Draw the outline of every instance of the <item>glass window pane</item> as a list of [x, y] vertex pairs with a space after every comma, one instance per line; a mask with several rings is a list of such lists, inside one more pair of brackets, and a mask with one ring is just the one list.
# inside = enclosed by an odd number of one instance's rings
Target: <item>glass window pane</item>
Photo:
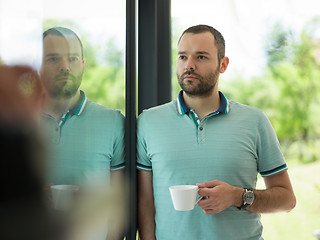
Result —
[[[38, 122], [42, 125], [41, 138], [45, 139], [47, 159], [43, 159], [44, 166], [37, 166], [45, 176], [41, 179], [46, 187], [50, 210], [54, 213], [68, 214], [74, 221], [69, 230], [75, 239], [105, 239], [107, 234], [116, 238], [120, 234], [124, 234], [124, 208], [126, 197], [124, 182], [124, 125], [125, 103], [125, 58], [126, 10], [125, 1], [74, 0], [66, 1], [62, 0], [52, 1], [33, 0], [29, 1], [17, 0], [0, 0], [0, 62], [4, 65], [27, 65], [36, 70], [42, 80], [46, 96]], [[76, 185], [78, 187], [60, 186], [50, 190], [50, 185]], [[64, 202], [59, 202], [59, 196], [63, 196], [67, 192]], [[47, 35], [43, 36], [43, 32], [48, 30]]]

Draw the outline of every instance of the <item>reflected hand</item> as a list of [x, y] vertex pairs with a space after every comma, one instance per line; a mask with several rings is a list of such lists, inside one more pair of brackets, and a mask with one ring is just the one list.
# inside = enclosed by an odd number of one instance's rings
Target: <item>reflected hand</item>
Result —
[[239, 187], [235, 187], [224, 182], [217, 180], [213, 180], [213, 181], [195, 184], [200, 188], [199, 193], [200, 196], [203, 196], [203, 199], [199, 201], [198, 205], [203, 211], [207, 215], [216, 214], [232, 206], [241, 206], [242, 202], [242, 195], [244, 190]]

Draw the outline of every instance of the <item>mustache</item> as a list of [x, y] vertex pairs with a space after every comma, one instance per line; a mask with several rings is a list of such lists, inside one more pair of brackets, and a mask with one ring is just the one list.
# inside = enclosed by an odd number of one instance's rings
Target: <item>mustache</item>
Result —
[[183, 79], [188, 75], [193, 76], [199, 79], [203, 79], [202, 78], [199, 74], [193, 72], [195, 71], [190, 69], [188, 70], [182, 74], [180, 78]]
[[74, 76], [68, 72], [63, 72], [58, 74], [55, 76], [56, 81], [57, 80], [61, 78], [68, 77], [70, 77], [72, 79], [74, 79]]

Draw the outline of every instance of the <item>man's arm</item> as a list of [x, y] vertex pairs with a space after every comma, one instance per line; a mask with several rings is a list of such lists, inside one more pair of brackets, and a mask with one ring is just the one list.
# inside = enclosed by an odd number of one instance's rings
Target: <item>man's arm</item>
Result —
[[109, 226], [107, 240], [122, 240], [124, 239], [125, 231], [125, 213], [127, 212], [125, 208], [125, 201], [126, 197], [125, 188], [126, 190], [125, 181], [125, 172], [122, 168], [121, 170], [115, 170], [111, 171], [111, 182], [112, 192], [117, 195], [117, 207], [116, 205], [114, 216], [109, 224]]
[[155, 209], [154, 205], [153, 186], [153, 175], [151, 171], [138, 170], [138, 228], [139, 236], [141, 240], [156, 240], [155, 233]]
[[[264, 178], [266, 189], [264, 190], [254, 190], [255, 199], [252, 205], [246, 208], [246, 210], [256, 213], [269, 213], [283, 211], [290, 211], [295, 207], [296, 201], [287, 171], [268, 177]], [[199, 188], [204, 188], [199, 190], [199, 195], [204, 196], [204, 198], [199, 202], [199, 206], [203, 209], [204, 213], [208, 215], [218, 213], [232, 206], [240, 207], [242, 204], [242, 198], [244, 191], [244, 189], [240, 187], [235, 187], [221, 181], [213, 180], [213, 181], [197, 184]]]
[[287, 170], [283, 172], [269, 177], [265, 177], [264, 180], [266, 186], [266, 190], [254, 190], [255, 199], [252, 205], [246, 208], [247, 210], [252, 212], [259, 213], [270, 213], [274, 212], [285, 211], [289, 212], [294, 208], [296, 204], [296, 200], [291, 184]]

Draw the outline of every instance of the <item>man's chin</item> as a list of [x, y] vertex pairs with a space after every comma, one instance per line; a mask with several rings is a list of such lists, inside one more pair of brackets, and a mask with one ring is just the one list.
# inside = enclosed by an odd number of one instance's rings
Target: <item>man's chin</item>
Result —
[[208, 90], [204, 91], [206, 90], [195, 89], [191, 89], [185, 88], [186, 89], [182, 89], [188, 96], [193, 97], [206, 97], [211, 95], [213, 90], [213, 89]]
[[53, 99], [60, 100], [68, 100], [74, 97], [76, 93], [76, 91], [62, 90], [58, 91], [55, 91], [50, 94]]
[[183, 84], [181, 87], [182, 90], [189, 95], [191, 95], [195, 96], [199, 94], [199, 89], [193, 84]]

